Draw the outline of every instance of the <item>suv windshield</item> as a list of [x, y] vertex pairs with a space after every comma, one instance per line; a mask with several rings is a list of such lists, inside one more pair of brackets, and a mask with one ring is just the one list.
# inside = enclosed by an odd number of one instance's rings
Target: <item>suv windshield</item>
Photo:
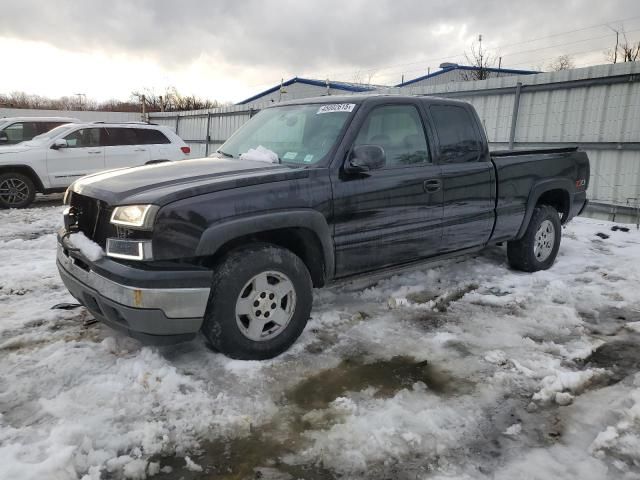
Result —
[[257, 149], [257, 155], [273, 152], [271, 158], [283, 163], [303, 165], [311, 165], [320, 162], [333, 147], [346, 121], [356, 106], [352, 103], [334, 104], [295, 105], [269, 108], [261, 111], [241, 128], [225, 143], [221, 146], [218, 152], [229, 157], [248, 159], [261, 159], [255, 157]]

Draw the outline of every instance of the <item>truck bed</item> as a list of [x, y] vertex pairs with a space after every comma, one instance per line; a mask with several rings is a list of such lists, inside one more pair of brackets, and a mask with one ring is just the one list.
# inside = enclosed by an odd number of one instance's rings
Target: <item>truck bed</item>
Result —
[[528, 224], [532, 212], [530, 198], [539, 195], [537, 192], [552, 190], [552, 193], [546, 193], [547, 202], [557, 207], [558, 211], [564, 211], [562, 222], [565, 223], [579, 213], [585, 202], [586, 196], [585, 192], [589, 182], [589, 162], [585, 152], [579, 151], [577, 147], [523, 150], [512, 150], [491, 152], [491, 159], [494, 166], [496, 178], [496, 223], [491, 240], [500, 241], [518, 237], [522, 232], [523, 225]]

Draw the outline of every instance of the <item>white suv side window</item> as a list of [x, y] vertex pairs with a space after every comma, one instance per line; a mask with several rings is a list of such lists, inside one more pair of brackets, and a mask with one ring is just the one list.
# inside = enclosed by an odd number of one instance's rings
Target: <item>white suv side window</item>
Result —
[[100, 128], [83, 128], [73, 132], [65, 137], [64, 138], [67, 142], [68, 148], [77, 148], [96, 147], [100, 145]]

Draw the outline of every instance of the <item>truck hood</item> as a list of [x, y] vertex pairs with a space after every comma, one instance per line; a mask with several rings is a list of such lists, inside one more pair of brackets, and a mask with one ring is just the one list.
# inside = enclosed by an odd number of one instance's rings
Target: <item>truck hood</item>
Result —
[[167, 162], [151, 165], [106, 171], [84, 177], [74, 182], [70, 188], [73, 192], [102, 200], [111, 205], [134, 204], [153, 204], [161, 206], [180, 199], [231, 188], [290, 179], [308, 175], [308, 171], [301, 168], [291, 168], [287, 166], [256, 161], [210, 158]]

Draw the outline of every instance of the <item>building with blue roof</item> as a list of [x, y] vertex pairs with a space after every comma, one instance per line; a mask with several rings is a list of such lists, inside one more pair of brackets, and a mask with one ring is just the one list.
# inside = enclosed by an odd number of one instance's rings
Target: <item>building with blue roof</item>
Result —
[[[428, 86], [453, 82], [457, 82], [477, 79], [477, 74], [481, 69], [480, 67], [459, 65], [454, 63], [444, 63], [440, 65], [441, 70], [436, 71], [420, 77], [405, 81], [394, 87], [409, 87]], [[484, 70], [486, 78], [492, 78], [517, 75], [525, 75], [542, 73], [538, 71], [514, 69], [485, 67]]]
[[238, 103], [238, 105], [242, 105], [269, 102], [277, 102], [296, 99], [322, 96], [329, 95], [343, 95], [349, 93], [357, 93], [375, 90], [382, 86], [335, 81], [311, 79], [295, 77], [257, 94]]

